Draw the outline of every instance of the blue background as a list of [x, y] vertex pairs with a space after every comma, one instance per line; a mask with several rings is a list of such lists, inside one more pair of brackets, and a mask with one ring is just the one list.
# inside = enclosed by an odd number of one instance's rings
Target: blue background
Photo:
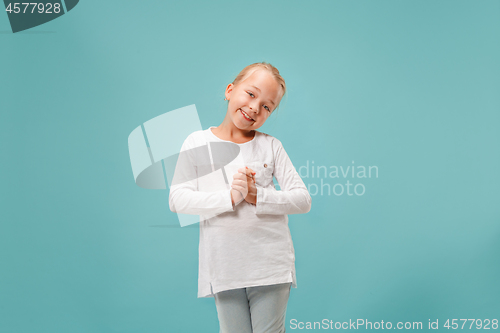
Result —
[[[6, 13], [0, 15], [0, 147], [1, 151], [0, 332], [219, 332], [214, 299], [197, 299], [198, 228], [176, 228], [177, 216], [168, 209], [168, 191], [141, 189], [134, 183], [126, 141], [131, 131], [150, 118], [195, 103], [204, 129], [221, 124], [226, 112], [223, 91], [245, 65], [265, 60], [279, 68], [289, 88], [281, 107], [260, 130], [280, 139], [296, 168], [311, 163], [328, 166], [378, 166], [379, 178], [350, 180], [366, 186], [364, 196], [315, 195], [310, 213], [290, 216], [289, 223], [295, 247], [298, 289], [292, 289], [287, 312], [287, 332], [291, 318], [300, 321], [365, 319], [375, 322], [421, 321], [426, 329], [429, 318], [442, 326], [447, 318], [500, 318], [500, 176], [498, 172], [500, 133], [500, 1], [272, 1], [230, 2], [105, 1], [83, 0], [68, 14], [35, 28], [12, 35]], [[317, 178], [303, 178], [307, 185], [321, 181]], [[348, 179], [326, 179], [331, 185]]]

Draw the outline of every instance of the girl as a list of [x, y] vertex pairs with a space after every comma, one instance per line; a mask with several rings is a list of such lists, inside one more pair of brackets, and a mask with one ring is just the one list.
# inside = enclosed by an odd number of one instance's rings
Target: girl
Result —
[[[181, 151], [196, 151], [191, 170], [184, 164], [181, 168], [178, 161], [175, 174], [191, 172], [199, 177], [186, 177], [189, 181], [171, 186], [169, 200], [170, 209], [174, 212], [200, 215], [199, 274], [198, 297], [214, 297], [219, 320], [221, 333], [236, 333], [285, 332], [285, 317], [290, 288], [296, 286], [294, 249], [288, 225], [288, 214], [308, 213], [311, 206], [311, 197], [279, 140], [258, 130], [278, 106], [286, 90], [286, 85], [278, 70], [270, 64], [263, 62], [249, 65], [226, 87], [225, 98], [228, 102], [226, 117], [219, 126], [192, 133], [184, 142]], [[246, 163], [240, 167], [229, 182], [222, 170], [214, 167], [217, 148], [224, 144], [238, 148], [227, 153], [226, 160], [233, 160], [235, 153]], [[194, 161], [202, 155], [211, 157], [206, 159], [214, 173], [200, 172], [204, 162]], [[279, 191], [274, 187], [273, 175], [281, 187]], [[208, 155], [194, 148], [207, 147]]]

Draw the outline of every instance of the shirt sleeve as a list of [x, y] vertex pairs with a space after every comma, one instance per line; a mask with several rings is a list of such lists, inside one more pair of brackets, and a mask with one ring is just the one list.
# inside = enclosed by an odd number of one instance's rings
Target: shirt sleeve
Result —
[[280, 192], [273, 187], [265, 187], [257, 186], [256, 214], [268, 214], [281, 215], [300, 214], [309, 212], [311, 208], [311, 197], [303, 181], [297, 172], [284, 148], [280, 141], [274, 138], [273, 143], [273, 147], [275, 159], [275, 165], [273, 174], [280, 186]]
[[234, 207], [231, 200], [230, 189], [210, 192], [206, 192], [198, 191], [198, 176], [196, 164], [195, 147], [191, 135], [183, 143], [176, 165], [169, 195], [169, 207], [172, 212], [176, 213], [198, 215], [203, 215], [206, 219], [228, 211], [233, 211]]

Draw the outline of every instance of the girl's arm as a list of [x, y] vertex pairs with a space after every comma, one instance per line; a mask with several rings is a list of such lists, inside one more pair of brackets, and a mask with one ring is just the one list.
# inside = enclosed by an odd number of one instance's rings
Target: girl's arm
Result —
[[274, 176], [280, 186], [281, 190], [279, 191], [272, 187], [265, 188], [258, 186], [257, 193], [256, 214], [264, 214], [285, 215], [306, 213], [310, 211], [311, 207], [311, 197], [304, 183], [294, 167], [289, 157], [280, 141], [274, 138], [273, 142], [273, 146], [275, 157]]
[[173, 180], [170, 188], [169, 201], [169, 207], [172, 212], [176, 213], [198, 215], [202, 215], [209, 218], [234, 209], [231, 196], [230, 189], [226, 189], [212, 192], [203, 192], [198, 190], [198, 182], [196, 162], [196, 152], [192, 149], [196, 147], [190, 135], [184, 142], [176, 166]]

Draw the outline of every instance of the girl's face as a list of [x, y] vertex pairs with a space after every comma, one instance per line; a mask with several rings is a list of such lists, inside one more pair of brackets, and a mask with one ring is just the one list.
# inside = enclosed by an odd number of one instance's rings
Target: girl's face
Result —
[[227, 113], [236, 127], [242, 130], [255, 130], [263, 125], [271, 113], [279, 103], [281, 96], [281, 87], [269, 72], [265, 70], [257, 70], [237, 85], [229, 84], [226, 90], [225, 96], [229, 100]]

